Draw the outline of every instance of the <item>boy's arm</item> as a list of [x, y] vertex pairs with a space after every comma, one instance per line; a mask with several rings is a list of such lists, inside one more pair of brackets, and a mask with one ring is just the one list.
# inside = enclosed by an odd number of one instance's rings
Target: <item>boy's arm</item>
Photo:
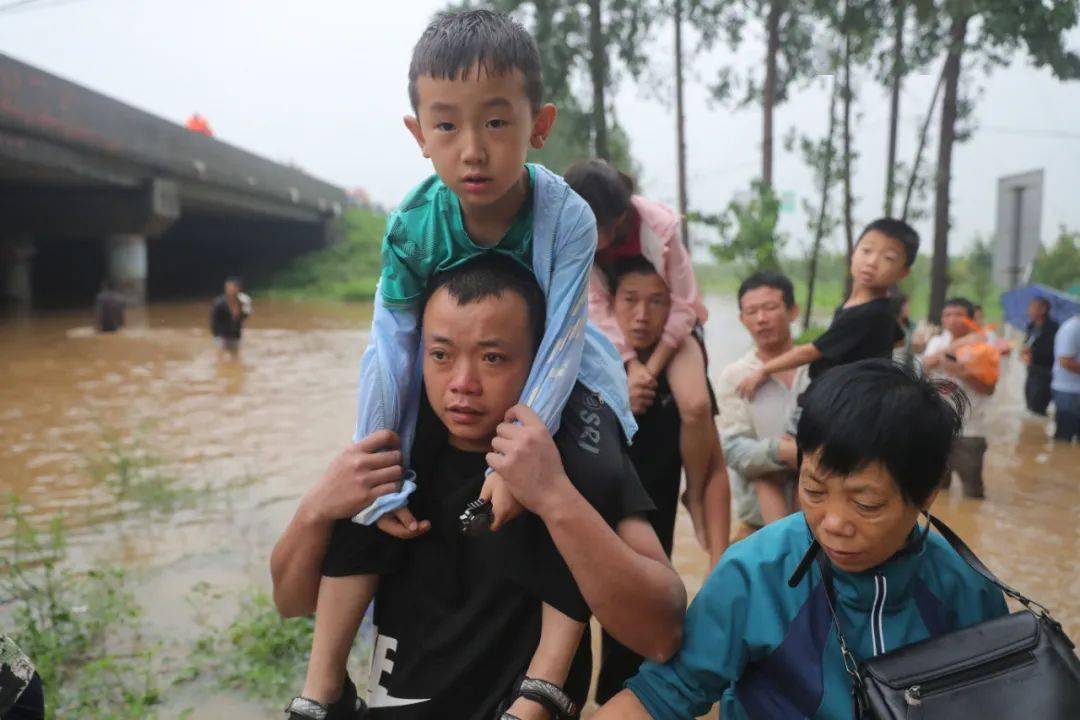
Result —
[[738, 384], [738, 393], [746, 398], [752, 398], [756, 391], [767, 379], [769, 375], [805, 365], [824, 357], [822, 353], [812, 342], [797, 346], [764, 364], [762, 368], [752, 372]]
[[[546, 319], [545, 332], [520, 399], [541, 417], [552, 435], [558, 430], [561, 414], [579, 374], [585, 339], [585, 327], [588, 314], [588, 286], [597, 238], [595, 219], [582, 202], [578, 218], [563, 218], [569, 230], [560, 233], [554, 243], [551, 269], [533, 267], [546, 292]], [[551, 275], [545, 279], [541, 273]]]
[[384, 429], [345, 449], [332, 463], [324, 476], [304, 494], [294, 515], [286, 529], [275, 545], [271, 557], [271, 569], [274, 602], [280, 613], [287, 617], [311, 614], [315, 609], [323, 563], [336, 520], [350, 517], [369, 505], [377, 498], [394, 490], [401, 477], [400, 452], [384, 449], [396, 447], [397, 437]]
[[[542, 619], [540, 640], [526, 672], [526, 677], [547, 681], [563, 689], [572, 663], [584, 633], [585, 624], [572, 619], [547, 603], [542, 603]], [[546, 720], [549, 716], [547, 710], [537, 702], [523, 698], [517, 698], [507, 712], [523, 720]]]

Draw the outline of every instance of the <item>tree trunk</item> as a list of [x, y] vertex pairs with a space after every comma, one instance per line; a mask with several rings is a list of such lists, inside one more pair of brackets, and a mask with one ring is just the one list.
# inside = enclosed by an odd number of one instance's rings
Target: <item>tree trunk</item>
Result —
[[948, 286], [948, 247], [951, 165], [957, 115], [958, 91], [964, 45], [969, 16], [961, 15], [953, 18], [950, 33], [950, 47], [944, 71], [944, 96], [940, 128], [938, 162], [935, 191], [934, 252], [932, 260], [930, 301], [928, 317], [932, 322], [937, 322], [944, 305]]
[[608, 75], [607, 64], [607, 50], [604, 40], [601, 9], [602, 0], [589, 0], [590, 14], [590, 31], [589, 35], [590, 55], [589, 66], [593, 92], [593, 100], [592, 115], [595, 153], [598, 157], [606, 160], [610, 159], [606, 118], [605, 89]]
[[[851, 36], [847, 28], [847, 4], [845, 1], [845, 23], [843, 109], [843, 155], [844, 219], [846, 250], [846, 269], [850, 268], [854, 245], [854, 239], [852, 209], [853, 200], [852, 191], [851, 124], [852, 89], [851, 76]], [[846, 271], [845, 298], [850, 294], [852, 287], [852, 280], [850, 273]]]
[[766, 63], [766, 71], [763, 93], [762, 181], [765, 187], [771, 190], [773, 186], [773, 112], [776, 101], [777, 83], [777, 58], [780, 46], [780, 21], [786, 5], [786, 0], [771, 0], [766, 23], [767, 40]]
[[905, 73], [904, 60], [904, 30], [908, 0], [893, 0], [894, 18], [894, 35], [889, 130], [886, 185], [884, 209], [885, 216], [892, 217], [895, 193], [895, 180], [899, 111], [902, 81]]
[[909, 214], [914, 188], [917, 180], [928, 135], [929, 128], [941, 89], [944, 83], [946, 69], [944, 65], [934, 89], [929, 107], [920, 132], [918, 145], [913, 162], [911, 173], [908, 183], [900, 219], [906, 222]]
[[839, 85], [834, 74], [830, 98], [828, 132], [826, 141], [825, 164], [821, 193], [821, 201], [808, 268], [807, 286], [807, 294], [804, 309], [803, 328], [804, 332], [809, 328], [812, 314], [814, 292], [819, 253], [825, 230], [825, 224], [827, 216], [828, 197], [832, 179], [835, 127], [836, 123], [835, 108]]
[[682, 239], [685, 245], [689, 248], [686, 167], [685, 121], [684, 110], [683, 75], [682, 21], [682, 0], [675, 0], [674, 13], [675, 35], [675, 61], [676, 95], [678, 193]]

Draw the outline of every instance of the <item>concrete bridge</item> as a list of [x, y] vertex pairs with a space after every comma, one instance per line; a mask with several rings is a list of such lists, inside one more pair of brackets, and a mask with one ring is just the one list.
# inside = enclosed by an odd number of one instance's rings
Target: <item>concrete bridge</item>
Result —
[[277, 163], [165, 120], [21, 62], [0, 53], [0, 290], [7, 299], [44, 306], [82, 303], [91, 298], [105, 277], [137, 303], [151, 297], [208, 291], [219, 287], [225, 274], [258, 273], [295, 254], [334, 240], [346, 198], [344, 191], [292, 167]]

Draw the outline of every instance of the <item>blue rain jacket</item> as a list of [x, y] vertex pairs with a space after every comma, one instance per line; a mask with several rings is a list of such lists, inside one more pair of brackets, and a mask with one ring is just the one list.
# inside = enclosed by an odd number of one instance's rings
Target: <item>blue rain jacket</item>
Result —
[[[627, 380], [622, 361], [610, 340], [588, 321], [587, 287], [597, 241], [595, 218], [587, 203], [557, 175], [536, 164], [533, 191], [533, 271], [547, 299], [545, 331], [520, 400], [542, 418], [553, 435], [558, 429], [560, 416], [576, 380], [600, 396], [616, 413], [628, 441], [638, 429], [629, 405]], [[361, 360], [358, 394], [358, 415], [354, 441], [358, 441], [378, 429], [392, 429], [399, 433], [406, 469], [412, 445], [421, 388], [419, 310], [397, 310], [385, 306], [377, 289], [370, 340]], [[368, 526], [386, 513], [404, 506], [415, 488], [414, 473], [408, 469], [400, 491], [381, 497], [353, 519]]]

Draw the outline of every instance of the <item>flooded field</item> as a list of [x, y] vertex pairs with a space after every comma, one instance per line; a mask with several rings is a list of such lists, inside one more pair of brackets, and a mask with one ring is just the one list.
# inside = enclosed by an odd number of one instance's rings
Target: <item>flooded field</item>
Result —
[[[370, 317], [368, 306], [261, 300], [249, 324], [240, 361], [220, 363], [206, 333], [206, 303], [158, 304], [131, 318], [129, 329], [112, 337], [92, 333], [89, 313], [67, 312], [0, 321], [0, 496], [20, 498], [22, 516], [38, 527], [59, 516], [69, 531], [68, 564], [79, 568], [103, 564], [125, 567], [149, 637], [159, 646], [165, 669], [183, 665], [204, 629], [233, 619], [239, 596], [250, 588], [269, 588], [268, 553], [302, 493], [352, 435], [357, 367]], [[1044, 421], [1025, 414], [1021, 397], [1023, 368], [1007, 360], [991, 413], [985, 501], [963, 499], [957, 486], [934, 507], [1005, 580], [1049, 606], [1074, 637], [1080, 635], [1080, 533], [1076, 521], [1080, 498], [1080, 448], [1053, 446]], [[201, 677], [165, 689], [158, 716], [172, 718], [197, 705], [196, 717], [238, 720], [271, 717], [292, 692], [255, 701], [219, 688], [213, 678]], [[712, 374], [743, 352], [748, 343], [730, 300], [711, 297], [709, 335]], [[692, 594], [700, 587], [706, 568], [685, 517], [679, 519], [675, 561]], [[0, 554], [13, 548], [14, 522], [0, 519]], [[141, 480], [136, 493], [122, 481], [132, 466]], [[0, 605], [0, 627], [7, 627], [13, 607]]]

